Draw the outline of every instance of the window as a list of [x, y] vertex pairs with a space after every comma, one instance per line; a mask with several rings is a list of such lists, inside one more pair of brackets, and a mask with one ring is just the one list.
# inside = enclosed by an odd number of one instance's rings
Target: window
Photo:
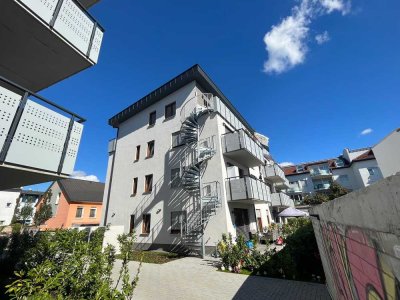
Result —
[[91, 218], [95, 218], [96, 216], [97, 208], [91, 208], [90, 210], [89, 217]]
[[376, 175], [375, 174], [375, 168], [368, 168], [368, 172], [370, 176]]
[[135, 196], [137, 192], [138, 180], [137, 176], [136, 178], [133, 179], [132, 191], [132, 195]]
[[150, 232], [150, 225], [151, 215], [149, 214], [143, 214], [142, 229], [142, 234], [149, 234]]
[[154, 111], [150, 113], [149, 116], [149, 126], [151, 126], [155, 125], [156, 121], [156, 111]]
[[304, 170], [304, 165], [300, 165], [296, 166], [296, 171], [299, 172], [304, 172], [305, 168]]
[[177, 147], [183, 144], [182, 141], [182, 139], [181, 132], [179, 131], [172, 133], [172, 148]]
[[336, 167], [344, 167], [344, 161], [341, 159], [336, 159], [335, 163], [336, 165]]
[[150, 141], [149, 143], [148, 141], [147, 154], [146, 158], [150, 158], [153, 157], [154, 153], [154, 149], [155, 141]]
[[175, 116], [176, 112], [176, 102], [174, 102], [165, 106], [165, 117], [166, 119]]
[[135, 216], [133, 213], [131, 216], [130, 214], [130, 219], [129, 232], [131, 235], [134, 231], [134, 226]]
[[82, 218], [83, 214], [83, 207], [77, 207], [76, 214], [76, 216], [74, 217], [78, 218]]
[[140, 157], [140, 145], [139, 145], [137, 146], [136, 147], [136, 152], [135, 161], [138, 161]]
[[5, 224], [5, 220], [0, 220], [0, 225], [4, 225]]
[[152, 174], [150, 175], [146, 175], [145, 178], [145, 192], [151, 192], [152, 190], [153, 180], [153, 176]]
[[61, 198], [61, 193], [58, 193], [56, 198], [55, 205], [58, 205], [59, 204], [60, 196]]
[[172, 212], [171, 213], [171, 234], [179, 234], [183, 231], [185, 231], [186, 221], [186, 212], [184, 211], [174, 211]]
[[173, 168], [175, 169], [171, 169], [171, 182], [170, 184], [171, 188], [177, 188], [179, 186], [180, 180], [180, 168]]

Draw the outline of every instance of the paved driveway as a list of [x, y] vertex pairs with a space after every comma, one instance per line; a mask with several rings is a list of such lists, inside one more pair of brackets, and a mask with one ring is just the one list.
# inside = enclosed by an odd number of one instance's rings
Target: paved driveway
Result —
[[[143, 264], [142, 267], [138, 285], [134, 293], [134, 299], [208, 299], [206, 300], [216, 299], [220, 300], [227, 299], [302, 299], [306, 300], [321, 299], [331, 299], [324, 284], [308, 283], [254, 276], [250, 276], [227, 273], [216, 271], [212, 260], [203, 260], [198, 258], [188, 257], [160, 265], [154, 264]], [[135, 274], [138, 266], [138, 262], [131, 262], [130, 266], [131, 274]]]

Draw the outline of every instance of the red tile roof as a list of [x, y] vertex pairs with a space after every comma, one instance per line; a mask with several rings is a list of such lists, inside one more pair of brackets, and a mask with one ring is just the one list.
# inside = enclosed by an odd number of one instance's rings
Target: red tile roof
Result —
[[370, 150], [362, 154], [354, 159], [352, 160], [355, 161], [361, 161], [366, 160], [375, 159], [374, 153], [373, 152], [371, 148]]

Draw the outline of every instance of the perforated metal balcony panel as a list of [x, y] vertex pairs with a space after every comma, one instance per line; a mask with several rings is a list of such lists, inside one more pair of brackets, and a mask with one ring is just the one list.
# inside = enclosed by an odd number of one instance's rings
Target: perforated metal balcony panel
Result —
[[93, 46], [88, 52], [94, 22], [71, 0], [65, 0], [52, 30], [49, 24], [57, 4], [57, 0], [1, 0], [0, 5], [0, 61], [0, 75], [30, 90], [36, 92], [85, 69], [96, 63], [99, 54], [103, 32], [99, 29], [94, 31]]

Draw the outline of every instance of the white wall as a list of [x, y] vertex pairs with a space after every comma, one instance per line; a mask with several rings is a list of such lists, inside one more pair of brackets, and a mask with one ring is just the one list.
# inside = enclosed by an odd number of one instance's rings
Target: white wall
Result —
[[378, 165], [382, 173], [383, 177], [387, 177], [391, 175], [395, 174], [400, 171], [400, 128], [391, 133], [379, 143], [373, 147], [373, 151], [378, 163]]
[[0, 191], [0, 225], [8, 225], [11, 223], [14, 213], [17, 202], [17, 198], [18, 199], [20, 194], [20, 190], [7, 190], [5, 191]]

